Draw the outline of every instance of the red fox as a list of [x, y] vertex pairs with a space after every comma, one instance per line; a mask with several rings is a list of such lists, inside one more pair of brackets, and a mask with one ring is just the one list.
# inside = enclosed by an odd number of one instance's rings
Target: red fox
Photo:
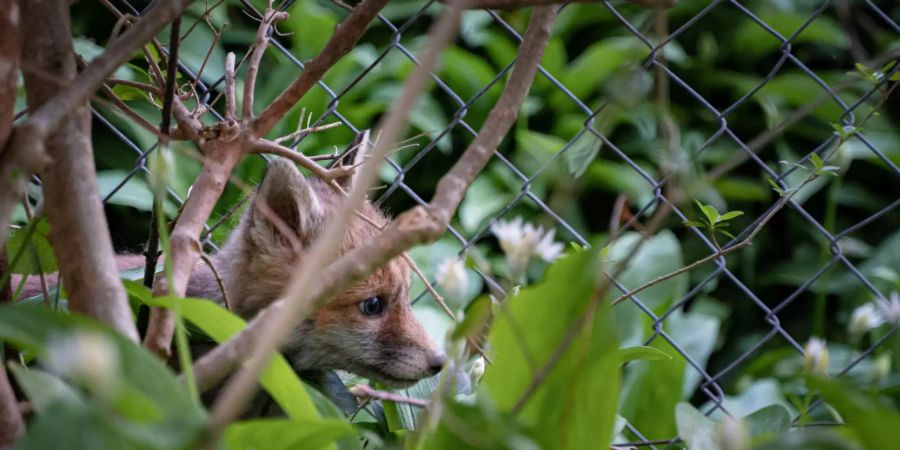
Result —
[[[283, 351], [296, 370], [345, 370], [392, 387], [405, 387], [438, 373], [443, 367], [446, 357], [432, 342], [428, 334], [412, 313], [409, 296], [410, 269], [400, 257], [380, 268], [370, 277], [354, 286], [317, 311], [294, 331]], [[212, 258], [224, 286], [230, 310], [248, 319], [278, 298], [309, 248], [342, 202], [342, 198], [319, 179], [306, 179], [290, 161], [278, 158], [270, 162], [251, 205], [247, 209], [225, 244]], [[224, 305], [222, 293], [211, 270], [201, 262], [194, 269], [187, 291], [187, 296], [207, 298]], [[340, 251], [344, 253], [373, 238], [379, 230], [355, 216]], [[367, 201], [360, 212], [380, 226], [387, 222], [385, 216]], [[143, 266], [140, 257], [126, 256], [119, 261], [126, 267]], [[336, 181], [347, 188], [352, 181], [352, 175]], [[295, 237], [284, 236], [284, 224], [296, 233]], [[272, 213], [283, 223], [273, 223]], [[264, 202], [264, 208], [257, 207], [256, 202]]]

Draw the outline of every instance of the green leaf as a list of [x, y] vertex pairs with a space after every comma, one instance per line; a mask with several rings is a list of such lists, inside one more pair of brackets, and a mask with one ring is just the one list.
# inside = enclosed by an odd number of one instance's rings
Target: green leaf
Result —
[[[281, 353], [274, 356], [268, 367], [260, 376], [260, 383], [291, 419], [303, 420], [319, 419], [319, 414], [304, 386]], [[198, 327], [206, 334], [218, 343], [223, 342], [236, 334], [247, 325], [244, 320], [211, 301], [203, 299], [142, 296], [143, 301], [149, 305], [170, 308], [178, 301], [182, 316]], [[135, 282], [123, 281], [133, 291], [137, 291], [144, 287]]]
[[707, 224], [692, 220], [686, 220], [682, 222], [685, 226], [701, 228], [708, 228]]
[[679, 436], [684, 440], [689, 450], [718, 450], [719, 446], [717, 440], [716, 426], [714, 422], [688, 403], [679, 403], [676, 407], [676, 421]]
[[[521, 289], [518, 295], [507, 299], [504, 308], [499, 308], [488, 339], [492, 346], [493, 364], [486, 371], [481, 385], [490, 395], [500, 412], [508, 412], [519, 402], [538, 370], [548, 362], [574, 323], [584, 314], [593, 295], [595, 279], [601, 267], [601, 248], [596, 246], [587, 251], [566, 256], [550, 267], [542, 283]], [[619, 386], [620, 359], [614, 325], [609, 304], [603, 301], [597, 308], [583, 333], [579, 334], [547, 373], [545, 379], [528, 398], [518, 415], [526, 426], [538, 427], [535, 438], [546, 448], [595, 448], [608, 446], [612, 437]], [[540, 332], [521, 333], [521, 330], [540, 330]]]
[[810, 160], [816, 170], [817, 171], [821, 171], [822, 168], [824, 164], [822, 160], [817, 153], [812, 153], [810, 156]]
[[[21, 444], [22, 448], [78, 448], [78, 442], [85, 448], [135, 448], [138, 442], [146, 441], [141, 447], [160, 448], [182, 448], [201, 431], [207, 418], [206, 414], [190, 395], [187, 389], [157, 356], [106, 327], [82, 316], [44, 308], [36, 305], [0, 305], [0, 339], [12, 344], [35, 355], [39, 360], [44, 357], [49, 346], [76, 333], [97, 333], [110, 341], [117, 355], [118, 371], [115, 375], [118, 388], [112, 392], [111, 404], [119, 415], [113, 426], [110, 422], [109, 407], [100, 408], [94, 403], [83, 405], [71, 402], [54, 402], [46, 408], [54, 410], [31, 428], [28, 441]], [[123, 400], [139, 399], [147, 409], [138, 413]], [[94, 441], [83, 436], [98, 433]], [[39, 429], [54, 436], [40, 436]]]
[[332, 419], [328, 420], [262, 419], [257, 419], [234, 423], [225, 430], [224, 437], [225, 448], [229, 450], [244, 450], [248, 449], [269, 450], [307, 449], [312, 450], [323, 448], [341, 438], [354, 435], [355, 431], [353, 427], [345, 421]]
[[716, 228], [715, 231], [716, 232], [728, 237], [728, 238], [732, 239], [736, 239], [736, 237], [731, 233], [725, 230], [720, 228]]
[[15, 377], [17, 383], [24, 392], [33, 409], [39, 414], [52, 413], [52, 406], [58, 402], [77, 404], [83, 404], [84, 400], [78, 392], [58, 377], [42, 370], [26, 368], [18, 364], [10, 364], [9, 368]]
[[709, 224], [713, 224], [717, 223], [719, 216], [717, 209], [711, 205], [703, 204], [699, 200], [695, 200], [695, 202], [698, 207], [707, 219]]
[[875, 399], [865, 395], [839, 380], [811, 377], [807, 380], [810, 387], [820, 392], [825, 398], [841, 415], [858, 440], [869, 450], [888, 450], [896, 447], [896, 443], [900, 441], [900, 414], [896, 411], [888, 408]]
[[780, 433], [789, 429], [791, 425], [791, 414], [785, 407], [777, 404], [773, 404], [758, 410], [743, 418], [748, 427], [750, 436], [754, 438], [766, 437]]
[[686, 370], [692, 370], [687, 367], [685, 359], [664, 339], [656, 339], [651, 344], [654, 349], [668, 356], [668, 359], [659, 359], [655, 361], [635, 361], [627, 366], [621, 395], [623, 399], [619, 413], [626, 418], [648, 439], [663, 439], [676, 433], [675, 414], [675, 407], [683, 397], [683, 389]]
[[740, 216], [744, 214], [744, 212], [740, 211], [730, 211], [725, 213], [718, 217], [717, 222], [723, 222]]
[[[32, 224], [14, 231], [7, 242], [6, 248], [8, 261], [15, 266], [11, 266], [11, 272], [27, 275], [33, 275], [43, 273], [51, 273], [58, 270], [57, 262], [49, 238], [49, 226], [45, 218], [36, 218]], [[15, 258], [21, 250], [21, 255], [17, 262]], [[33, 227], [33, 229], [29, 234], [29, 229]]]
[[623, 363], [636, 360], [646, 360], [650, 361], [655, 360], [671, 360], [672, 356], [669, 354], [654, 347], [648, 346], [633, 346], [619, 349], [621, 357]]

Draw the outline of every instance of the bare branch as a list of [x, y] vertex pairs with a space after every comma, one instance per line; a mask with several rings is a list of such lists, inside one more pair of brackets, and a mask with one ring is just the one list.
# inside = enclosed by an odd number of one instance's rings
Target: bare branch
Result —
[[260, 63], [267, 47], [269, 39], [268, 35], [272, 24], [276, 21], [287, 19], [288, 15], [286, 12], [279, 11], [272, 9], [272, 0], [269, 0], [268, 5], [263, 14], [263, 18], [258, 28], [251, 55], [245, 80], [242, 110], [242, 120], [249, 121], [253, 119], [253, 107], [254, 101], [255, 85]]
[[[125, 292], [118, 278], [112, 245], [95, 177], [90, 131], [91, 118], [87, 103], [89, 96], [83, 96], [71, 109], [59, 129], [48, 128], [49, 136], [44, 146], [52, 161], [41, 171], [45, 203], [44, 210], [50, 224], [50, 239], [59, 263], [61, 275], [69, 294], [69, 306], [71, 310], [85, 314], [109, 325], [133, 341], [138, 339]], [[67, 2], [48, 1], [31, 2], [24, 20], [24, 26], [32, 29], [43, 28], [45, 39], [23, 41], [23, 56], [30, 64], [68, 80], [75, 80], [76, 62], [72, 44]], [[37, 112], [28, 119], [42, 123], [39, 114], [55, 103], [78, 82], [62, 87], [62, 94], [52, 95], [61, 88], [56, 82], [26, 72], [25, 77], [26, 96], [30, 109]]]
[[[17, 0], [0, 0], [0, 29], [5, 30], [4, 36], [0, 41], [0, 151], [1, 153], [13, 127], [19, 60], [21, 51], [19, 31], [21, 27], [21, 19]], [[14, 393], [7, 377], [5, 366], [0, 361], [0, 448], [9, 448], [25, 431], [25, 425]], [[0, 281], [10, 272], [5, 245], [5, 234], [0, 245]], [[0, 303], [12, 302], [12, 291], [9, 283], [0, 283]], [[6, 227], [5, 216], [0, 222], [0, 226]]]
[[[131, 108], [110, 88], [105, 83], [100, 89], [110, 100], [116, 108], [124, 114], [136, 124], [147, 131], [158, 137], [160, 136], [158, 129]], [[107, 102], [102, 102], [107, 104]]]
[[258, 139], [254, 144], [251, 150], [252, 153], [271, 154], [277, 155], [286, 158], [307, 169], [314, 175], [324, 181], [328, 182], [340, 177], [347, 175], [347, 171], [352, 169], [344, 168], [339, 166], [333, 169], [327, 169], [321, 166], [308, 157], [294, 150], [264, 139]]
[[[203, 168], [194, 183], [170, 238], [170, 246], [173, 286], [167, 286], [165, 280], [159, 278], [153, 289], [154, 296], [171, 295], [184, 296], [190, 274], [199, 256], [199, 245], [197, 239], [223, 190], [233, 169], [242, 155], [238, 141], [224, 142], [220, 140], [212, 140], [205, 145]], [[168, 357], [174, 329], [174, 321], [169, 310], [154, 308], [151, 313], [151, 318], [144, 341], [144, 345], [161, 356]]]
[[220, 274], [211, 258], [207, 255], [201, 250], [200, 257], [203, 262], [209, 268], [213, 275], [222, 296], [223, 303], [226, 310], [232, 311], [230, 304], [223, 281]]
[[332, 66], [352, 49], [363, 34], [371, 21], [386, 4], [388, 0], [364, 0], [355, 6], [352, 12], [337, 29], [317, 57], [307, 63], [304, 72], [263, 111], [252, 123], [252, 130], [255, 136], [259, 137], [263, 136], [276, 125], [281, 118], [288, 112], [305, 93], [317, 83]]
[[[268, 362], [272, 353], [288, 334], [293, 326], [307, 317], [317, 304], [314, 297], [308, 296], [309, 287], [319, 283], [313, 282], [324, 275], [323, 267], [336, 257], [346, 230], [357, 209], [363, 204], [368, 188], [376, 179], [379, 166], [394, 142], [406, 126], [406, 117], [424, 89], [431, 69], [435, 66], [440, 54], [455, 34], [460, 12], [455, 8], [449, 8], [433, 27], [420, 64], [405, 81], [401, 95], [395, 101], [381, 126], [382, 133], [372, 149], [369, 162], [357, 176], [350, 194], [320, 238], [316, 241], [303, 264], [290, 282], [284, 298], [275, 302], [282, 306], [268, 309], [282, 309], [281, 313], [274, 316], [261, 313], [256, 319], [265, 318], [265, 325], [261, 329], [238, 334], [255, 340], [253, 355], [244, 368], [232, 378], [214, 405], [212, 422], [209, 436], [215, 438], [238, 413], [252, 394], [258, 375]], [[229, 351], [226, 344], [218, 346], [225, 352]]]
[[226, 109], [225, 118], [228, 120], [237, 120], [236, 113], [236, 106], [235, 87], [236, 83], [235, 76], [235, 56], [233, 52], [229, 52], [226, 57], [225, 64], [225, 87]]

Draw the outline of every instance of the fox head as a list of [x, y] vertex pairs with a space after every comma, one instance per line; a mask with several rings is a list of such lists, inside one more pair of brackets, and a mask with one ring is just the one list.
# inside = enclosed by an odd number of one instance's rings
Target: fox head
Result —
[[[318, 310], [295, 330], [284, 351], [297, 370], [345, 370], [393, 387], [403, 387], [440, 372], [446, 357], [435, 347], [426, 331], [413, 314], [409, 298], [410, 270], [403, 259], [397, 258], [380, 267], [371, 277], [358, 283]], [[292, 163], [284, 159], [276, 159], [270, 162], [253, 200], [227, 242], [215, 258], [232, 310], [243, 317], [250, 317], [279, 297], [297, 268], [304, 263], [304, 256], [341, 205], [343, 198], [318, 179], [306, 179]], [[380, 231], [359, 217], [354, 217], [340, 250], [341, 255], [372, 238]], [[381, 227], [389, 220], [375, 207], [367, 202], [360, 211]], [[337, 181], [345, 187], [352, 185], [352, 176]], [[207, 293], [219, 290], [206, 288]]]

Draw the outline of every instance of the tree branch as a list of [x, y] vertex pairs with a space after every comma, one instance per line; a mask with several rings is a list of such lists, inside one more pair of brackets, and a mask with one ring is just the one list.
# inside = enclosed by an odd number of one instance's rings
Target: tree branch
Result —
[[[41, 172], [45, 202], [45, 213], [50, 224], [50, 239], [59, 262], [61, 276], [69, 294], [69, 306], [71, 310], [85, 314], [109, 325], [127, 337], [136, 341], [138, 337], [124, 289], [118, 279], [113, 249], [96, 181], [90, 134], [91, 117], [87, 104], [88, 96], [83, 96], [70, 110], [61, 126], [50, 132], [44, 146], [52, 160]], [[60, 99], [58, 80], [75, 80], [76, 62], [72, 45], [68, 2], [57, 0], [30, 0], [24, 20], [24, 26], [30, 29], [43, 29], [44, 38], [23, 40], [23, 56], [29, 64], [56, 76], [56, 81], [30, 73], [25, 73], [25, 87], [29, 109], [38, 112], [28, 119], [40, 121], [39, 114]], [[63, 87], [62, 94], [72, 91], [73, 83]]]
[[251, 150], [252, 153], [271, 154], [286, 158], [307, 169], [314, 175], [324, 181], [328, 182], [342, 176], [347, 175], [347, 172], [354, 169], [341, 166], [338, 166], [332, 169], [326, 169], [305, 155], [289, 148], [264, 139], [258, 139], [254, 144]]
[[[209, 216], [222, 193], [230, 175], [243, 154], [238, 141], [224, 142], [217, 139], [206, 142], [204, 154], [203, 168], [194, 183], [170, 238], [170, 247], [173, 285], [169, 287], [162, 277], [158, 278], [153, 290], [154, 296], [172, 295], [180, 297], [184, 296], [192, 269], [199, 257], [200, 246], [197, 240]], [[161, 356], [168, 358], [174, 330], [174, 318], [169, 310], [153, 308], [143, 345]]]
[[[17, 80], [19, 66], [21, 18], [19, 12], [19, 6], [15, 0], [0, 0], [0, 29], [6, 30], [3, 39], [0, 39], [0, 151], [1, 153], [13, 127]], [[4, 348], [0, 344], [0, 448], [5, 449], [11, 447], [17, 438], [24, 434], [25, 426], [15, 395], [9, 382], [3, 361]], [[0, 281], [10, 270], [4, 245], [0, 242]], [[0, 304], [13, 300], [10, 283], [3, 283], [0, 287]]]
[[304, 72], [269, 105], [257, 118], [253, 120], [251, 128], [255, 136], [262, 137], [278, 123], [305, 93], [317, 83], [331, 67], [354, 47], [365, 31], [368, 25], [384, 6], [388, 0], [363, 0], [353, 8], [352, 12], [337, 29], [317, 57], [307, 63]]

